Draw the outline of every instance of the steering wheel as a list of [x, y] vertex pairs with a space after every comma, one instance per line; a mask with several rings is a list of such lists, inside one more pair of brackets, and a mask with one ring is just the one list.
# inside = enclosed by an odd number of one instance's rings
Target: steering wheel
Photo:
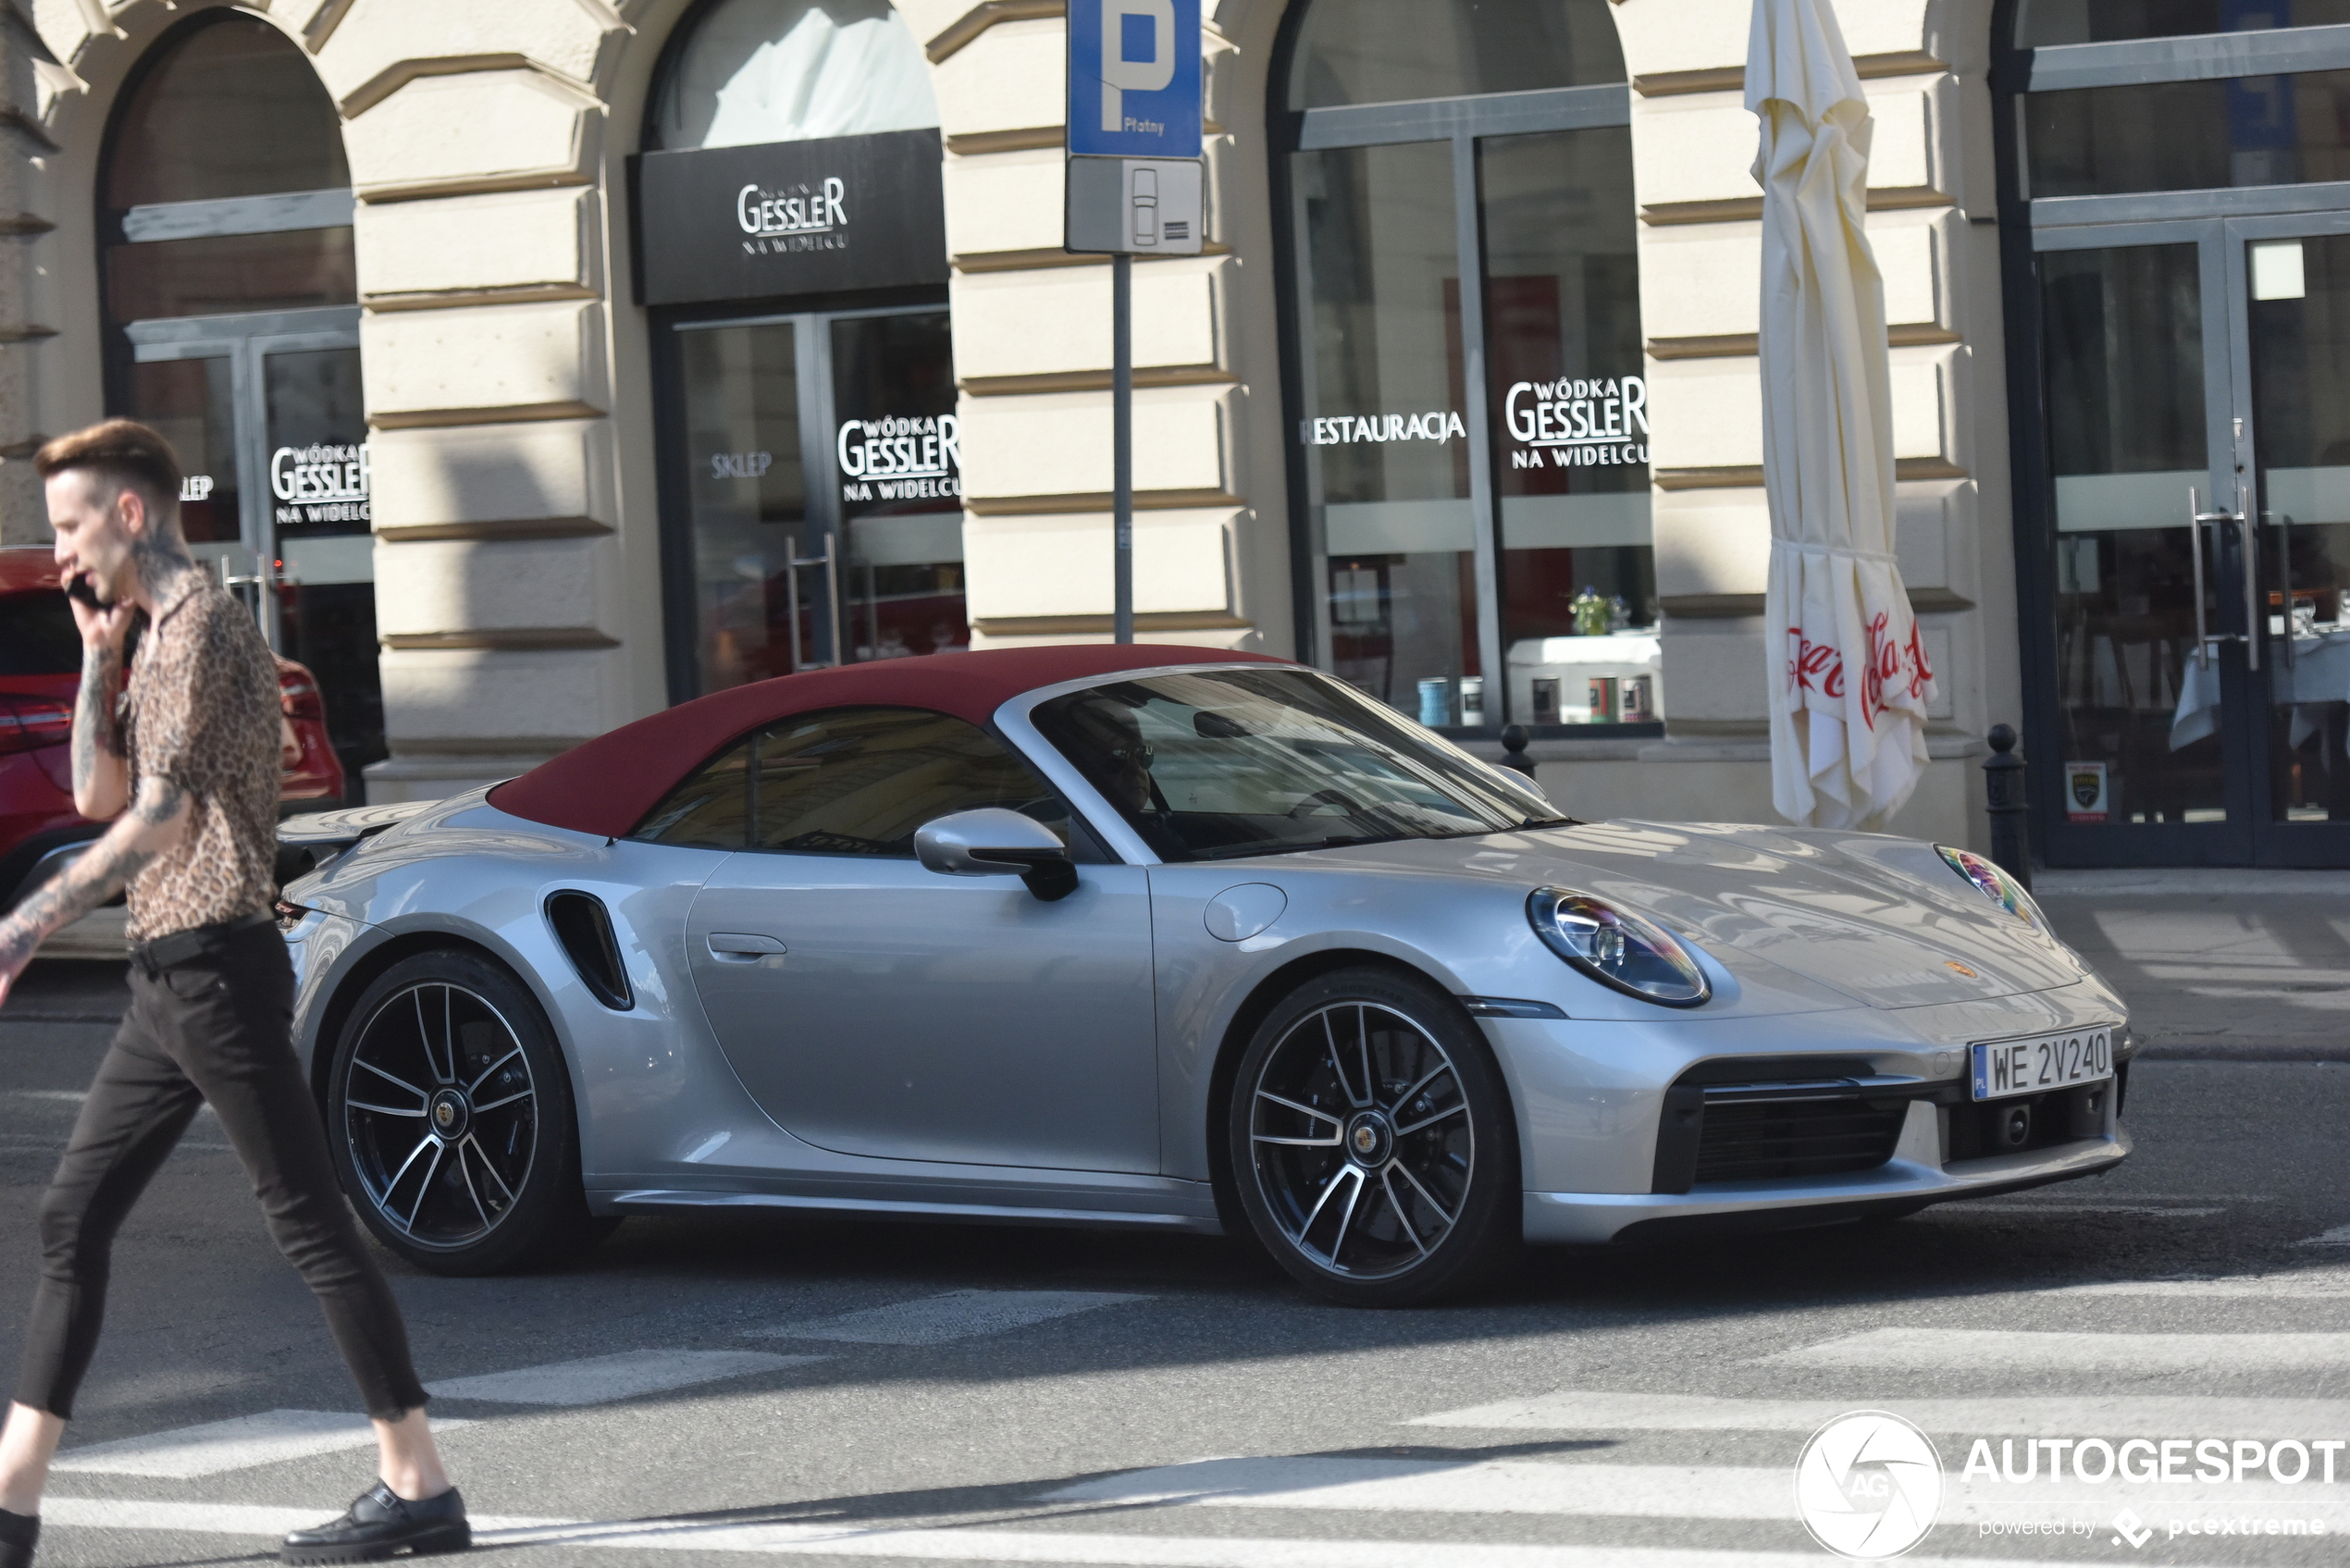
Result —
[[1302, 799], [1285, 814], [1292, 819], [1298, 819], [1305, 815], [1309, 808], [1320, 805], [1332, 805], [1338, 807], [1348, 818], [1361, 820], [1367, 815], [1361, 807], [1336, 789], [1324, 789], [1314, 793]]

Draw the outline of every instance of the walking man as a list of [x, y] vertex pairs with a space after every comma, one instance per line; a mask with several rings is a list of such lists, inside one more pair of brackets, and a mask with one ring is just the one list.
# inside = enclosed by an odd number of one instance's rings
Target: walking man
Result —
[[[446, 1476], [430, 1434], [398, 1305], [362, 1241], [334, 1180], [320, 1118], [291, 1045], [292, 970], [272, 918], [280, 719], [274, 661], [252, 617], [190, 557], [177, 514], [182, 475], [167, 442], [144, 425], [117, 419], [52, 440], [37, 453], [60, 567], [100, 602], [72, 604], [85, 648], [71, 752], [76, 809], [113, 825], [74, 864], [0, 920], [0, 1000], [45, 936], [128, 888], [131, 1006], [99, 1070], [41, 1211], [43, 1254], [16, 1400], [0, 1432], [0, 1568], [31, 1564], [46, 1472], [99, 1338], [113, 1236], [204, 1103], [211, 1104], [253, 1183], [274, 1239], [313, 1290], [375, 1424], [380, 1480], [339, 1520], [287, 1537], [281, 1557], [289, 1563], [345, 1562], [466, 1549], [471, 1537], [462, 1500]], [[148, 619], [124, 699], [118, 701], [125, 639], [135, 612]]]

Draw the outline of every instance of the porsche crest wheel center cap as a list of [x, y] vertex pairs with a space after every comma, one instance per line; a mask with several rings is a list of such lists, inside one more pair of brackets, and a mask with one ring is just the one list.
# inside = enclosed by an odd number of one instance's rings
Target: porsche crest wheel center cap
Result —
[[1374, 1109], [1356, 1113], [1349, 1122], [1342, 1142], [1348, 1154], [1356, 1164], [1375, 1169], [1386, 1165], [1392, 1156], [1394, 1138], [1391, 1127], [1385, 1116]]
[[470, 1108], [462, 1093], [455, 1089], [443, 1089], [431, 1097], [427, 1113], [432, 1130], [445, 1141], [453, 1142], [463, 1137], [470, 1118]]

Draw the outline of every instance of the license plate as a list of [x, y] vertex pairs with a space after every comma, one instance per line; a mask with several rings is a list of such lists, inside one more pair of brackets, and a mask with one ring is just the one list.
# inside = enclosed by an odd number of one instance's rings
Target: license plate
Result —
[[2098, 1026], [2089, 1030], [1972, 1044], [1972, 1098], [1977, 1102], [2040, 1093], [2113, 1078], [2112, 1039], [2115, 1026]]

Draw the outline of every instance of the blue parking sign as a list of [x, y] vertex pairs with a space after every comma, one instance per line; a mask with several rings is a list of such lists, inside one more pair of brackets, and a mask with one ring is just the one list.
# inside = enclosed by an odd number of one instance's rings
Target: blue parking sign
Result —
[[1202, 151], [1202, 82], [1200, 0], [1069, 0], [1067, 148], [1070, 154], [1151, 158], [1197, 158]]

